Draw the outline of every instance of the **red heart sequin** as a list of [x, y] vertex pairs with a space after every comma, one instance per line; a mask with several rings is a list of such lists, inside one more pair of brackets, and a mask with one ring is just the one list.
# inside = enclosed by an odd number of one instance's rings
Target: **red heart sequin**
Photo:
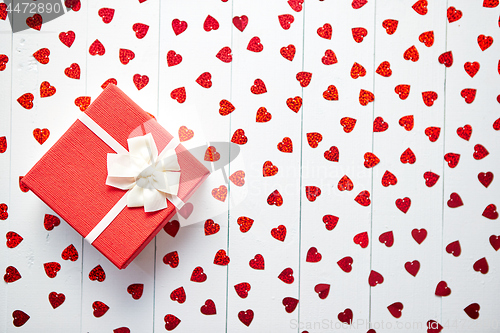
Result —
[[326, 91], [323, 92], [323, 98], [330, 101], [332, 100], [336, 100], [335, 101], [339, 99], [339, 96], [337, 88], [333, 85], [329, 85]]
[[42, 265], [44, 265], [44, 269], [46, 273], [46, 274], [49, 278], [53, 278], [57, 276], [57, 272], [61, 269], [61, 265], [59, 263], [55, 262], [49, 262]]
[[219, 160], [220, 158], [220, 153], [217, 152], [215, 147], [213, 146], [209, 146], [206, 151], [204, 156], [204, 160], [206, 161], [215, 162]]
[[462, 206], [463, 204], [463, 202], [461, 198], [457, 193], [454, 192], [450, 194], [450, 198], [447, 202], [448, 207], [452, 208], [456, 208]]
[[352, 324], [353, 318], [353, 313], [351, 309], [348, 308], [343, 311], [344, 312], [339, 313], [337, 317], [338, 317], [339, 321], [349, 325]]
[[324, 158], [330, 161], [334, 162], [338, 162], [339, 160], [339, 151], [337, 147], [335, 146], [331, 146], [330, 149], [324, 152]]
[[448, 154], [445, 154], [444, 158], [450, 168], [454, 168], [458, 165], [460, 158], [460, 154], [450, 153], [446, 153]]
[[354, 200], [361, 205], [367, 207], [365, 206], [369, 206], [371, 202], [370, 198], [370, 194], [369, 191], [364, 190], [358, 194]]
[[384, 77], [389, 77], [392, 75], [392, 71], [390, 67], [390, 63], [388, 61], [384, 61], [378, 67], [377, 66], [376, 73]]
[[20, 279], [21, 279], [21, 275], [17, 269], [13, 266], [9, 266], [6, 268], [6, 272], [4, 276], [4, 281], [7, 283], [12, 283]]
[[279, 151], [286, 153], [292, 153], [293, 151], [293, 145], [291, 140], [289, 137], [285, 137], [282, 141], [278, 143], [277, 147]]
[[95, 281], [102, 282], [106, 279], [106, 275], [101, 265], [98, 265], [92, 269], [89, 273], [89, 278], [91, 281]]
[[287, 231], [285, 226], [284, 225], [280, 225], [276, 228], [272, 228], [271, 231], [271, 236], [276, 239], [283, 242], [285, 239]]
[[427, 14], [428, 9], [427, 8], [428, 3], [427, 0], [420, 0], [416, 2], [412, 7], [418, 14], [423, 15]]
[[333, 230], [336, 226], [339, 220], [339, 218], [335, 216], [331, 215], [324, 215], [322, 220], [325, 224], [325, 228], [329, 231]]
[[20, 327], [24, 325], [30, 318], [30, 316], [24, 312], [20, 310], [16, 310], [12, 312], [13, 321], [13, 325], [16, 327]]
[[316, 148], [323, 138], [321, 134], [317, 132], [310, 132], [312, 133], [307, 133], [306, 135], [308, 143], [311, 148]]
[[474, 159], [479, 160], [483, 159], [485, 157], [490, 154], [489, 153], [488, 151], [483, 145], [479, 144], [476, 144], [474, 147], [474, 151], [473, 155]]
[[409, 148], [407, 148], [402, 154], [400, 157], [400, 161], [404, 164], [414, 164], [416, 161], [416, 157], [412, 150]]
[[308, 251], [306, 257], [306, 262], [309, 262], [313, 263], [318, 262], [322, 259], [322, 255], [317, 251], [316, 247], [311, 247]]
[[493, 173], [491, 172], [487, 172], [485, 173], [479, 173], [478, 175], [478, 179], [481, 183], [481, 184], [487, 188], [491, 183], [493, 179]]
[[111, 8], [102, 8], [98, 10], [98, 14], [102, 19], [103, 23], [107, 24], [111, 22], [114, 16], [115, 10]]
[[285, 311], [288, 313], [292, 313], [296, 308], [299, 301], [300, 300], [290, 297], [285, 297], [282, 301], [282, 303], [285, 307]]
[[238, 313], [238, 317], [239, 319], [244, 325], [249, 326], [253, 320], [254, 316], [254, 312], [250, 309], [249, 309], [245, 311], [241, 311]]
[[244, 298], [248, 297], [248, 293], [251, 289], [251, 285], [249, 283], [243, 282], [234, 286], [235, 290], [239, 297]]
[[473, 303], [464, 308], [464, 311], [470, 318], [475, 320], [479, 318], [479, 314], [480, 306], [478, 303]]
[[33, 135], [36, 140], [40, 145], [44, 143], [49, 137], [50, 135], [50, 131], [47, 129], [46, 128], [42, 129], [37, 128], [33, 130]]
[[[50, 59], [49, 58], [50, 54], [50, 50], [47, 48], [43, 48], [41, 49], [40, 49], [34, 53], [33, 54], [34, 58], [41, 64], [45, 64], [49, 63]], [[5, 63], [8, 61], [8, 57], [7, 60], [3, 63]], [[3, 70], [1, 66], [0, 69], [1, 70]], [[2, 66], [5, 67], [5, 65]], [[1, 62], [1, 58], [0, 60]]]
[[117, 80], [113, 78], [111, 78], [107, 80], [101, 85], [102, 90], [103, 89], [104, 89], [110, 84], [118, 85], [117, 84]]
[[380, 161], [380, 159], [374, 154], [370, 152], [368, 152], [364, 154], [364, 164], [365, 168], [372, 168], [377, 165]]
[[216, 313], [216, 309], [215, 304], [212, 299], [207, 299], [209, 300], [206, 300], [204, 305], [200, 308], [201, 313], [205, 315], [215, 315]]
[[392, 316], [396, 317], [394, 318], [399, 318], [402, 316], [403, 304], [400, 302], [395, 302], [387, 307]]
[[353, 239], [354, 243], [361, 246], [361, 248], [366, 248], [369, 244], [368, 232], [362, 232], [360, 233], [355, 235]]
[[425, 183], [427, 187], [431, 187], [434, 186], [440, 177], [440, 176], [430, 171], [426, 172], [425, 172], [423, 176], [425, 180]]
[[406, 262], [404, 266], [407, 272], [413, 276], [415, 277], [417, 274], [420, 268], [420, 262], [417, 260], [415, 260], [411, 262]]
[[474, 77], [476, 75], [480, 68], [480, 64], [477, 62], [467, 62], [464, 64], [464, 68], [467, 73], [470, 77]]
[[391, 35], [395, 33], [398, 26], [398, 21], [396, 20], [391, 19], [387, 19], [382, 22], [382, 26], [386, 31], [387, 34]]
[[184, 303], [186, 300], [186, 294], [184, 289], [182, 286], [172, 291], [170, 295], [170, 299], [173, 301], [177, 301], [180, 304]]
[[165, 325], [165, 329], [168, 331], [174, 330], [180, 323], [182, 321], [174, 315], [172, 314], [168, 314], [164, 317]]
[[134, 300], [137, 300], [141, 298], [143, 294], [144, 285], [142, 284], [132, 284], [127, 287], [127, 292], [131, 295]]
[[346, 175], [345, 175], [339, 180], [337, 188], [341, 191], [348, 190], [346, 191], [350, 191], [352, 190], [354, 186], [352, 180]]
[[354, 79], [356, 79], [360, 77], [364, 77], [366, 75], [366, 71], [364, 67], [356, 62], [355, 62], [352, 67], [350, 73], [351, 77]]
[[217, 188], [214, 188], [211, 193], [214, 198], [222, 202], [223, 202], [226, 200], [227, 194], [228, 193], [227, 188], [225, 185], [222, 185]]
[[14, 248], [18, 246], [23, 240], [23, 239], [24, 238], [17, 233], [12, 231], [8, 231], [6, 235], [6, 244], [8, 248]]
[[347, 117], [343, 117], [342, 119], [341, 117], [340, 123], [343, 127], [344, 132], [347, 133], [351, 133], [354, 128], [356, 124], [357, 120], [353, 118]]
[[386, 123], [382, 117], [376, 117], [373, 123], [373, 131], [376, 132], [383, 132], [387, 130], [389, 126], [388, 123]]
[[399, 98], [403, 100], [404, 100], [409, 96], [410, 90], [410, 85], [400, 84], [395, 87], [395, 93], [398, 94]]
[[87, 109], [91, 102], [91, 97], [87, 96], [80, 96], [75, 99], [74, 103], [78, 108], [79, 106], [80, 111], [84, 111]]
[[312, 73], [308, 72], [298, 72], [296, 76], [297, 82], [298, 80], [301, 86], [302, 87], [306, 87], [310, 84], [312, 76]]
[[290, 61], [293, 61], [296, 51], [296, 49], [294, 45], [292, 44], [289, 45], [280, 49], [280, 54], [286, 59]]
[[219, 22], [214, 18], [210, 15], [208, 15], [204, 22], [203, 26], [204, 30], [208, 32], [212, 30], [218, 30], [219, 26]]
[[412, 230], [411, 234], [415, 241], [419, 244], [420, 244], [424, 241], [427, 236], [427, 232], [426, 229], [416, 229], [416, 228]]
[[232, 103], [227, 100], [224, 99], [219, 102], [220, 109], [219, 107], [219, 114], [223, 116], [225, 116], [231, 113], [235, 110], [235, 108]]
[[470, 89], [464, 89], [461, 91], [461, 95], [464, 99], [467, 104], [471, 104], [474, 100], [476, 95], [476, 89], [472, 89], [468, 88]]
[[30, 109], [33, 108], [33, 104], [34, 96], [32, 93], [25, 93], [17, 99], [18, 103], [23, 107], [26, 109]]
[[319, 187], [313, 186], [307, 186], [305, 187], [306, 195], [307, 199], [311, 202], [315, 201], [317, 197], [319, 197], [321, 194], [321, 190]]
[[267, 199], [267, 203], [270, 205], [275, 205], [279, 207], [280, 206], [283, 204], [283, 198], [277, 189], [269, 195]]
[[164, 228], [163, 228], [166, 233], [173, 237], [175, 237], [178, 232], [180, 228], [180, 224], [179, 221], [175, 220], [171, 220], [173, 221], [170, 221], [166, 224], [165, 224]]
[[293, 271], [293, 269], [291, 268], [286, 268], [279, 274], [278, 278], [282, 281], [287, 284], [290, 284], [294, 282]]
[[484, 51], [489, 48], [492, 44], [493, 42], [493, 38], [490, 36], [486, 36], [482, 34], [477, 37], [477, 41], [479, 46], [482, 51]]
[[438, 97], [437, 93], [433, 91], [425, 91], [427, 92], [422, 92], [422, 97], [425, 105], [429, 107], [431, 107], [434, 103], [434, 102]]
[[271, 112], [270, 114], [265, 107], [261, 107], [257, 110], [256, 117], [256, 122], [262, 123], [270, 121], [272, 118]]
[[38, 14], [35, 14], [31, 17], [27, 17], [26, 19], [26, 23], [28, 27], [32, 28], [32, 29], [40, 31], [42, 26], [43, 20], [42, 16], [41, 15], [37, 13]]
[[166, 57], [168, 67], [174, 66], [180, 64], [182, 61], [182, 56], [174, 51], [173, 50], [169, 50]]
[[[135, 74], [133, 77], [133, 82], [137, 89], [140, 90], [144, 88], [149, 82], [149, 77], [146, 75]], [[185, 89], [184, 94], [182, 94], [181, 90], [177, 96], [177, 98], [173, 97], [172, 98], [177, 100], [180, 104], [184, 102], [186, 97], [185, 93]], [[171, 96], [175, 93], [173, 90]], [[177, 88], [179, 89], [183, 89], [185, 88]]]
[[54, 227], [56, 227], [60, 225], [60, 219], [56, 216], [48, 214], [45, 214], [44, 219], [44, 225], [45, 229], [49, 231], [54, 229]]
[[379, 237], [379, 241], [384, 244], [385, 244], [386, 247], [391, 247], [394, 243], [394, 236], [392, 231], [387, 231], [389, 232], [382, 233]]
[[149, 29], [149, 26], [145, 24], [139, 23], [135, 23], [134, 25], [133, 23], [132, 30], [135, 32], [136, 38], [141, 39], [145, 37]]
[[[4, 71], [6, 68], [9, 61], [9, 57], [8, 56], [4, 54], [0, 54], [0, 71]], [[33, 54], [34, 55], [36, 59], [37, 57], [36, 55], [38, 51]], [[48, 63], [48, 59], [47, 57], [47, 61]], [[48, 49], [47, 50], [48, 52]]]
[[428, 136], [428, 137], [431, 142], [435, 142], [439, 138], [440, 132], [440, 128], [438, 127], [429, 127], [425, 129], [425, 135]]
[[292, 15], [288, 14], [278, 15], [278, 19], [281, 26], [284, 30], [288, 30], [291, 26], [291, 25], [294, 21], [294, 17]]
[[194, 137], [194, 131], [190, 129], [189, 129], [185, 126], [181, 126], [178, 131], [179, 140], [182, 142], [188, 141], [189, 140]]
[[453, 256], [458, 257], [461, 253], [461, 247], [459, 242], [458, 240], [451, 243], [446, 246], [446, 252], [453, 255]]
[[415, 62], [419, 60], [419, 53], [415, 46], [413, 45], [404, 52], [403, 56], [405, 60], [410, 60], [413, 62]]
[[236, 16], [234, 17], [232, 21], [234, 26], [239, 30], [242, 32], [243, 32], [246, 27], [248, 23], [248, 17], [245, 15], [240, 16], [242, 17]]
[[259, 37], [255, 36], [249, 42], [247, 46], [247, 50], [258, 53], [259, 52], [263, 51], [263, 47], [264, 48]]
[[70, 47], [71, 47], [76, 37], [75, 33], [71, 30], [67, 32], [61, 32], [59, 35], [59, 40], [65, 45], [69, 48]]
[[368, 280], [370, 286], [374, 287], [375, 286], [378, 284], [379, 284], [383, 283], [384, 279], [382, 275], [379, 273], [373, 270], [370, 273]]
[[382, 185], [385, 187], [387, 187], [391, 185], [395, 185], [397, 184], [397, 180], [396, 176], [387, 170], [386, 171], [381, 180]]
[[484, 210], [482, 214], [482, 216], [483, 216], [489, 219], [493, 220], [498, 218], [499, 214], [496, 209], [496, 205], [492, 204], [489, 204]]
[[89, 49], [89, 53], [93, 56], [97, 55], [101, 56], [105, 54], [105, 48], [101, 42], [97, 39], [90, 45]]
[[341, 259], [337, 262], [338, 266], [345, 272], [348, 273], [352, 271], [352, 267], [353, 261], [352, 257], [348, 256]]
[[43, 98], [53, 96], [56, 92], [56, 88], [50, 85], [50, 83], [46, 81], [43, 81], [40, 86], [40, 97]]
[[332, 36], [332, 27], [329, 23], [325, 23], [323, 26], [317, 29], [317, 34], [322, 38], [330, 40]]
[[267, 89], [264, 82], [260, 79], [256, 79], [250, 89], [252, 93], [258, 95], [258, 94], [262, 94], [267, 92]]
[[271, 161], [266, 161], [263, 166], [263, 177], [267, 177], [276, 175], [278, 171], [278, 167], [274, 165], [273, 164]]
[[367, 31], [366, 29], [361, 27], [356, 27], [358, 28], [353, 28], [351, 29], [353, 38], [355, 42], [360, 43], [363, 41], [364, 37], [366, 37], [368, 32]]
[[353, 9], [358, 9], [364, 6], [368, 1], [369, 0], [353, 0], [351, 5]]
[[436, 296], [445, 297], [450, 295], [451, 293], [451, 289], [450, 289], [445, 281], [441, 281], [437, 284], [436, 288], [435, 293]]
[[198, 282], [200, 283], [206, 281], [207, 277], [207, 276], [204, 272], [203, 268], [199, 266], [193, 270], [190, 280], [194, 282]]
[[498, 6], [500, 2], [499, 0], [484, 0], [483, 3], [483, 7], [488, 8], [494, 8]]
[[325, 54], [322, 58], [322, 63], [325, 65], [330, 65], [334, 64], [338, 62], [336, 55], [331, 49], [327, 49], [325, 52]]
[[73, 244], [71, 244], [65, 248], [62, 253], [61, 256], [63, 260], [69, 260], [74, 262], [74, 261], [78, 260], [78, 256], [79, 257], [77, 249], [75, 248]]
[[5, 203], [1, 203], [3, 204], [0, 204], [0, 220], [6, 220], [8, 217], [8, 207]]
[[329, 293], [330, 289], [330, 285], [328, 284], [317, 284], [314, 289], [314, 291], [319, 295], [317, 296], [321, 299], [326, 299]]
[[93, 301], [92, 307], [94, 311], [93, 310], [93, 315], [97, 318], [101, 317], [109, 310], [109, 306], [108, 306], [104, 303], [100, 301], [95, 301], [94, 303]]
[[447, 9], [447, 14], [448, 22], [451, 23], [459, 20], [462, 16], [462, 11], [458, 10], [455, 7], [451, 6]]
[[53, 308], [55, 309], [64, 303], [64, 302], [66, 298], [64, 294], [63, 293], [51, 292], [48, 297], [50, 303]]
[[240, 231], [244, 233], [249, 231], [253, 224], [254, 220], [248, 217], [242, 216], [237, 219], [237, 223], [240, 227]]
[[257, 270], [264, 270], [265, 267], [264, 258], [261, 254], [256, 254], [253, 259], [252, 258], [249, 262], [250, 267]]
[[228, 264], [230, 261], [229, 255], [228, 257], [224, 249], [219, 249], [221, 250], [218, 250], [214, 258], [214, 259], [213, 263], [217, 265], [223, 266], [228, 265]]
[[396, 203], [397, 208], [406, 214], [409, 209], [411, 205], [411, 199], [407, 197], [406, 197], [402, 199], [397, 199], [395, 203]]
[[167, 254], [163, 257], [163, 260], [164, 264], [168, 265], [172, 268], [176, 268], [178, 266], [179, 262], [179, 258], [178, 253], [177, 251], [174, 251]]
[[286, 101], [287, 106], [293, 111], [296, 113], [299, 111], [302, 105], [302, 98], [299, 96], [297, 96], [293, 98], [288, 98]]
[[483, 257], [475, 262], [473, 266], [473, 269], [478, 272], [480, 272], [483, 274], [487, 274], [489, 270], [489, 266], [485, 257]]
[[248, 139], [245, 134], [245, 131], [242, 129], [237, 129], [233, 134], [231, 141], [232, 142], [236, 144], [242, 145], [247, 143]]
[[434, 41], [434, 32], [432, 31], [428, 31], [419, 35], [419, 41], [423, 43], [426, 47], [430, 47], [433, 45]]
[[405, 130], [410, 131], [413, 129], [414, 125], [414, 116], [412, 115], [407, 115], [409, 116], [405, 116], [399, 119], [399, 125], [405, 128]]
[[212, 75], [208, 72], [203, 72], [196, 80], [196, 81], [201, 87], [209, 89], [212, 85], [212, 80], [211, 82]]
[[121, 63], [125, 65], [135, 58], [135, 53], [132, 51], [128, 49], [121, 49], [120, 47], [119, 54], [119, 59]]
[[439, 56], [438, 58], [438, 62], [445, 65], [447, 67], [451, 67], [453, 63], [453, 55], [451, 51], [447, 51]]
[[359, 102], [362, 106], [366, 106], [369, 103], [374, 101], [374, 95], [372, 92], [365, 90], [361, 89], [359, 95]]
[[491, 245], [495, 251], [498, 251], [500, 248], [500, 236], [492, 235], [491, 235], [489, 239]]
[[458, 128], [457, 131], [458, 136], [467, 141], [469, 141], [470, 138], [472, 133], [472, 128], [470, 125], [466, 125]]
[[187, 22], [183, 21], [181, 21], [178, 19], [174, 19], [172, 22], [172, 27], [175, 34], [176, 35], [178, 35], [184, 32], [187, 28]]
[[221, 49], [216, 55], [216, 57], [220, 60], [225, 63], [230, 63], [232, 60], [232, 54], [231, 48], [226, 46], [226, 47], [221, 48]]

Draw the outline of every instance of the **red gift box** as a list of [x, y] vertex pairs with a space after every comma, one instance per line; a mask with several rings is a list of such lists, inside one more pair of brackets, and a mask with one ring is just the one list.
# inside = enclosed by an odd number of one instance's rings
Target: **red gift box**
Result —
[[[90, 232], [118, 202], [125, 195], [126, 191], [106, 185], [107, 171], [107, 154], [116, 152], [81, 121], [77, 120], [22, 179], [24, 184], [82, 236], [86, 237]], [[166, 209], [153, 212], [145, 212], [144, 207], [123, 208], [104, 231], [91, 244], [121, 270], [125, 268], [156, 235], [176, 212], [175, 206], [169, 201]], [[174, 137], [114, 85], [108, 85], [98, 98], [84, 112], [89, 117], [123, 147], [127, 149], [127, 139], [132, 136], [137, 136], [151, 133], [157, 146], [158, 152], [162, 151]], [[175, 148], [181, 172], [178, 198], [186, 202], [195, 191], [209, 175], [209, 171], [191, 154], [181, 144]]]

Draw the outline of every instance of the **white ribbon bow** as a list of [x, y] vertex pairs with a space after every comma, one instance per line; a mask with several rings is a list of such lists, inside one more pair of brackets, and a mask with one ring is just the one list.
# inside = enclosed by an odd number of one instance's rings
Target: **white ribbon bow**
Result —
[[164, 149], [158, 156], [158, 151], [152, 135], [149, 132], [147, 135], [127, 139], [129, 150], [128, 154], [107, 154], [107, 165], [108, 175], [106, 180], [106, 184], [123, 190], [128, 190], [127, 194], [127, 207], [144, 207], [145, 212], [151, 212], [163, 209], [167, 207], [167, 203], [166, 199], [168, 195], [176, 196], [178, 192], [180, 180], [180, 168], [176, 154], [174, 149]]

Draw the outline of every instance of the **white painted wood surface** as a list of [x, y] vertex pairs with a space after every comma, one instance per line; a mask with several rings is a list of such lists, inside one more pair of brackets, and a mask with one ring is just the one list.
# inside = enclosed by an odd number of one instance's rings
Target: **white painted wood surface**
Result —
[[[498, 131], [492, 125], [500, 117], [499, 6], [497, 1], [428, 1], [426, 15], [417, 13], [420, 1], [326, 1], [154, 0], [81, 0], [81, 9], [44, 24], [40, 31], [30, 29], [12, 34], [8, 20], [0, 20], [0, 53], [10, 58], [0, 76], [0, 137], [6, 136], [8, 147], [0, 156], [0, 203], [8, 204], [8, 219], [0, 221], [0, 232], [16, 231], [24, 239], [16, 248], [0, 247], [0, 267], [15, 266], [23, 278], [11, 283], [2, 282], [0, 297], [0, 332], [111, 332], [126, 327], [132, 332], [164, 332], [167, 314], [180, 320], [174, 332], [323, 332], [343, 329], [358, 332], [439, 332], [425, 326], [431, 321], [444, 327], [443, 332], [499, 332], [499, 252], [489, 238], [500, 235], [499, 220], [481, 216], [490, 203], [500, 207]], [[32, 193], [20, 191], [19, 180], [80, 114], [74, 99], [88, 95], [93, 101], [102, 90], [101, 85], [110, 78], [176, 137], [183, 125], [195, 135], [184, 143], [213, 172], [190, 201], [195, 209], [187, 219], [179, 214], [173, 218], [183, 225], [174, 237], [162, 230], [126, 270], [119, 271], [64, 222], [50, 231], [44, 228], [44, 214], [55, 214]], [[50, 128], [50, 137], [41, 145], [32, 137], [34, 128]], [[22, 310], [31, 317], [22, 327], [13, 326], [12, 312]], [[72, 243], [80, 256], [77, 261], [63, 260], [60, 253]], [[65, 302], [54, 310], [47, 298], [50, 292], [64, 293]], [[48, 278], [43, 263], [58, 262], [62, 267], [55, 278]], [[57, 89], [53, 96], [40, 98], [40, 84], [46, 80]], [[212, 144], [220, 155], [219, 164], [204, 160], [205, 150]], [[40, 64], [32, 54], [42, 48], [50, 49], [50, 63]], [[26, 93], [34, 94], [33, 109], [24, 109], [16, 99]], [[92, 281], [88, 274], [99, 264], [107, 275], [103, 282]], [[101, 318], [94, 317], [92, 305], [99, 300], [110, 308]], [[76, 39], [69, 48], [59, 40], [60, 32], [74, 31]], [[75, 62], [81, 67], [80, 79], [70, 79], [64, 70]], [[141, 298], [133, 299], [126, 289], [134, 283], [145, 286]], [[414, 164], [400, 162], [400, 155], [409, 147], [417, 157]], [[436, 285], [445, 280], [452, 293], [448, 296], [435, 296]], [[374, 153], [381, 161], [373, 168], [365, 167], [364, 153]], [[105, 55], [91, 55], [89, 49], [97, 38], [105, 47]], [[449, 152], [460, 154], [459, 164], [451, 169], [443, 157]], [[293, 153], [281, 152], [277, 146], [286, 136], [293, 142]], [[105, 24], [98, 13], [101, 8], [115, 9], [112, 21]], [[354, 183], [352, 191], [340, 191], [338, 185], [344, 174]], [[483, 51], [478, 44], [478, 35], [492, 36], [494, 43]], [[135, 57], [124, 65], [119, 60], [120, 49], [133, 50]], [[193, 282], [191, 276], [196, 267], [201, 267], [208, 278], [203, 282]], [[464, 309], [475, 302], [480, 305], [479, 318], [473, 320]], [[243, 129], [248, 142], [228, 145], [238, 129]], [[328, 161], [323, 155], [334, 145], [339, 151], [339, 162]], [[397, 177], [397, 185], [384, 186], [382, 179], [387, 169]], [[283, 198], [282, 206], [269, 205], [267, 199], [277, 189]], [[364, 207], [354, 200], [360, 192], [369, 191], [371, 203]], [[473, 103], [466, 103], [460, 94], [463, 89], [477, 89]], [[374, 101], [362, 106], [359, 100], [360, 89], [374, 94]], [[228, 189], [225, 201], [216, 200], [211, 192], [222, 185]], [[433, 105], [426, 106], [421, 95], [428, 90], [438, 93]], [[463, 69], [466, 62], [479, 62], [479, 71], [472, 77]], [[410, 85], [409, 97], [401, 100], [394, 87], [403, 84]], [[473, 129], [469, 140], [463, 140], [456, 131], [468, 123]], [[490, 153], [481, 160], [472, 157], [477, 144], [483, 145]], [[230, 257], [227, 265], [216, 265], [213, 260], [221, 249]], [[493, 172], [493, 181], [486, 188], [478, 179], [478, 173]], [[244, 186], [227, 179], [235, 171], [245, 171]], [[305, 193], [308, 186], [320, 187], [322, 193], [312, 202]], [[437, 60], [445, 52], [452, 51], [453, 64], [447, 68]], [[177, 88], [185, 88], [187, 98], [181, 104], [170, 95]], [[424, 132], [429, 127], [440, 127], [440, 136], [433, 143]], [[138, 38], [132, 27], [139, 22], [149, 27], [144, 38]], [[338, 89], [338, 100], [327, 100], [323, 94], [332, 84]], [[433, 187], [426, 186], [424, 173], [430, 171], [440, 176]], [[464, 205], [453, 209], [448, 203], [451, 193], [458, 193]], [[405, 60], [404, 54], [413, 45], [419, 52], [419, 61]], [[474, 270], [474, 263], [485, 257], [489, 268], [486, 274]], [[255, 95], [251, 89], [257, 79], [264, 81], [267, 92]], [[258, 110], [263, 106], [272, 117], [268, 122], [256, 122]], [[447, 252], [447, 245], [458, 240], [462, 251], [458, 257]], [[344, 272], [337, 262], [349, 256], [353, 260], [351, 272]], [[376, 73], [381, 63], [388, 60], [392, 74], [387, 77]], [[397, 208], [396, 200], [410, 197], [411, 205], [406, 213]], [[384, 282], [370, 287], [369, 276], [373, 270], [381, 274]], [[287, 99], [301, 97], [302, 105], [295, 113], [287, 105]], [[375, 118], [382, 117], [389, 129], [373, 133]], [[418, 36], [432, 30], [435, 42], [427, 47]], [[263, 166], [269, 160], [279, 171], [263, 178]], [[139, 90], [132, 79], [137, 74], [149, 77], [146, 85]], [[359, 42], [354, 40], [352, 28], [365, 28], [368, 34]], [[390, 19], [399, 21], [395, 32], [390, 35], [382, 22]], [[414, 116], [414, 127], [407, 131], [400, 123], [401, 117]], [[177, 34], [172, 25], [174, 19], [187, 22], [187, 30]], [[248, 297], [240, 297], [234, 287], [242, 283], [249, 283]], [[366, 74], [354, 79], [351, 75], [353, 64], [363, 65]], [[264, 270], [252, 268], [250, 262], [257, 255], [264, 257]], [[234, 111], [226, 115], [219, 113], [223, 99], [234, 105]], [[420, 245], [412, 235], [413, 229], [425, 229], [427, 235]], [[334, 51], [337, 61], [328, 65], [321, 61], [328, 49]], [[312, 73], [311, 83], [301, 85], [296, 76], [300, 72]], [[399, 319], [389, 312], [388, 306], [400, 302], [403, 306]], [[463, 14], [457, 21], [446, 19], [451, 5]], [[308, 141], [308, 133], [320, 133], [322, 138], [314, 149]], [[417, 260], [421, 267], [413, 277], [404, 264]], [[395, 243], [389, 247], [378, 238], [391, 230]], [[233, 59], [225, 62], [215, 56], [227, 46]], [[179, 266], [165, 264], [165, 256], [177, 252]], [[327, 230], [324, 215], [339, 217], [337, 224]], [[207, 219], [219, 226], [216, 233], [205, 235]], [[322, 259], [316, 262], [307, 259], [310, 248], [316, 248]], [[287, 60], [279, 50], [294, 45], [294, 57]], [[333, 31], [330, 40], [317, 31], [329, 23]], [[180, 64], [168, 63], [169, 50], [182, 57]], [[287, 229], [283, 241], [273, 237], [279, 225]], [[357, 119], [351, 132], [342, 125], [346, 117]], [[352, 325], [342, 324], [341, 318], [352, 309]], [[241, 216], [254, 220], [249, 230], [243, 230]], [[361, 246], [355, 235], [367, 233], [368, 244]], [[186, 301], [171, 295], [182, 286]], [[215, 306], [215, 314], [203, 314], [211, 300]], [[328, 297], [320, 293], [320, 284], [329, 285]], [[210, 74], [211, 87], [199, 82]], [[212, 20], [212, 30], [203, 28], [206, 21]]]

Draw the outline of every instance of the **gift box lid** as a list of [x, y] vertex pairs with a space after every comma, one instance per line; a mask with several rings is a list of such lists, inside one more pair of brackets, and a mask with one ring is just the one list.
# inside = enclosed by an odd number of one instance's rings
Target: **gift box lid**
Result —
[[[116, 152], [78, 119], [71, 126], [23, 178], [22, 182], [63, 219], [84, 237], [92, 230], [124, 195], [126, 191], [106, 185], [107, 169], [107, 154]], [[143, 207], [124, 208], [111, 223], [91, 244], [119, 268], [125, 268], [154, 237], [175, 213], [175, 206], [169, 201], [166, 209], [146, 213]], [[127, 139], [131, 136], [138, 136], [148, 133], [152, 134], [160, 153], [174, 137], [135, 103], [115, 85], [109, 84], [84, 113], [89, 117], [123, 147], [127, 149]], [[180, 183], [178, 197], [185, 203], [189, 198], [209, 175], [209, 171], [190, 153], [181, 144], [175, 148], [181, 170]]]

